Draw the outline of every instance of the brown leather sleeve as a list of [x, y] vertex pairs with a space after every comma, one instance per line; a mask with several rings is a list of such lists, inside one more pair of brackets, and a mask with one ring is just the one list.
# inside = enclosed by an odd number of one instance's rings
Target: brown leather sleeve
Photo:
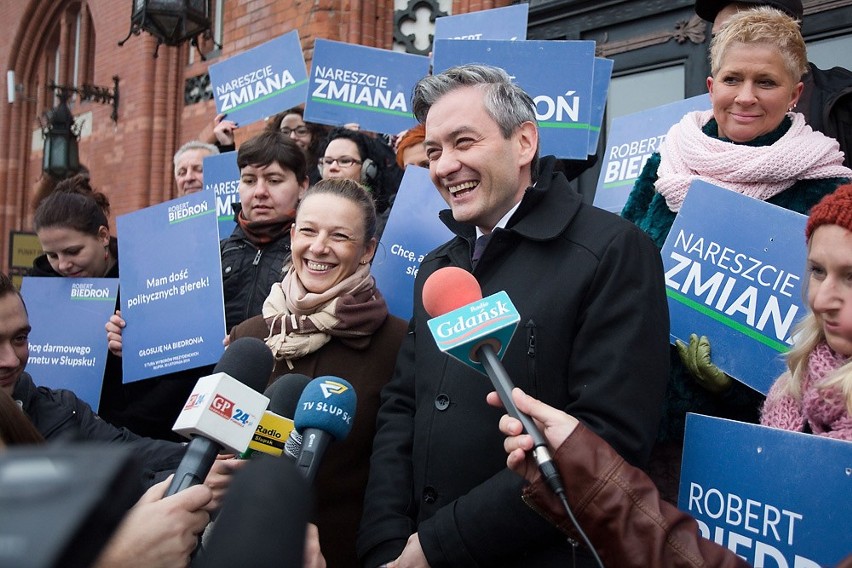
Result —
[[[662, 500], [654, 484], [644, 472], [626, 463], [605, 441], [580, 424], [558, 449], [554, 457], [563, 480], [572, 511], [606, 566], [635, 567], [659, 566], [676, 567], [748, 567], [747, 563], [732, 552], [700, 536], [695, 519]], [[576, 539], [577, 535], [559, 500], [539, 478], [524, 490], [524, 499], [529, 505], [565, 533]]]

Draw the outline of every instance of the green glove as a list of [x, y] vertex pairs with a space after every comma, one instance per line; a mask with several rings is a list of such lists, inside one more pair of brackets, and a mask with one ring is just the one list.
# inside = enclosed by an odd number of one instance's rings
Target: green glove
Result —
[[678, 339], [676, 345], [678, 352], [683, 363], [701, 386], [710, 392], [717, 394], [724, 392], [731, 386], [733, 379], [711, 362], [711, 350], [709, 341], [706, 336], [699, 337], [695, 334], [690, 334], [688, 345]]

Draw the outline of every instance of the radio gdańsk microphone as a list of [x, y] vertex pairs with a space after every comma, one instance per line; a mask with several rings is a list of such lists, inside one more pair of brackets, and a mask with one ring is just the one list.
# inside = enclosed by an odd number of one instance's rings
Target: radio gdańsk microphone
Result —
[[521, 422], [525, 430], [533, 439], [533, 455], [548, 485], [558, 494], [565, 491], [553, 462], [545, 439], [530, 417], [519, 411], [510, 394], [514, 386], [500, 360], [520, 321], [520, 315], [504, 291], [483, 298], [480, 286], [472, 274], [458, 267], [446, 267], [437, 270], [429, 276], [424, 283], [422, 297], [424, 308], [432, 318], [427, 323], [439, 349], [463, 363], [488, 376], [508, 414]]
[[290, 454], [286, 446], [293, 439], [294, 425], [293, 419], [299, 398], [311, 379], [304, 374], [286, 374], [277, 378], [264, 392], [264, 396], [269, 398], [269, 407], [263, 414], [246, 451], [239, 456], [244, 459], [251, 457], [255, 451], [274, 456], [285, 454], [294, 459], [298, 457], [298, 444], [295, 454]]
[[192, 439], [167, 491], [166, 496], [203, 482], [218, 454], [222, 449], [238, 454], [246, 449], [269, 402], [268, 398], [260, 393], [268, 381], [274, 365], [274, 359], [268, 346], [259, 339], [246, 337], [238, 339], [231, 343], [214, 369], [213, 374], [199, 379], [175, 423], [173, 431]]
[[357, 403], [357, 396], [351, 384], [343, 379], [331, 376], [323, 376], [315, 379], [308, 384], [299, 400], [294, 418], [295, 428], [302, 436], [301, 451], [296, 465], [310, 483], [314, 480], [322, 457], [328, 446], [334, 440], [342, 440], [347, 436], [353, 425]]

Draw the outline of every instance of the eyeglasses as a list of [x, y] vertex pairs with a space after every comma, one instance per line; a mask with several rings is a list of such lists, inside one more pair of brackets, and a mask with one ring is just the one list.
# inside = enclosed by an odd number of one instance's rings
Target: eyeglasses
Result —
[[348, 168], [356, 164], [360, 165], [363, 161], [348, 157], [333, 158], [325, 157], [318, 159], [318, 164], [323, 167], [327, 167], [331, 165], [336, 162], [342, 168]]
[[305, 126], [300, 126], [294, 129], [284, 127], [280, 128], [280, 132], [288, 136], [294, 133], [299, 137], [303, 137], [309, 134], [309, 129]]

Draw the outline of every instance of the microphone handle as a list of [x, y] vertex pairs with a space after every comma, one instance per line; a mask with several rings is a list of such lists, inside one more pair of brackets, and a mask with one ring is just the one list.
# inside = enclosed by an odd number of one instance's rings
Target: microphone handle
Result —
[[564, 488], [557, 470], [551, 456], [545, 439], [541, 432], [529, 416], [519, 411], [511, 396], [511, 392], [514, 386], [499, 358], [491, 345], [486, 343], [480, 346], [477, 350], [480, 360], [500, 399], [509, 415], [519, 420], [527, 434], [532, 437], [534, 445], [532, 452], [535, 460], [546, 482], [557, 495], [564, 493]]
[[533, 439], [534, 447], [547, 446], [545, 439], [530, 417], [519, 411], [512, 398], [511, 393], [514, 386], [499, 358], [490, 344], [483, 344], [477, 349], [480, 360], [498, 395], [509, 415], [521, 421], [524, 429]]
[[220, 449], [219, 444], [202, 436], [197, 436], [192, 438], [170, 484], [165, 496], [169, 496], [195, 485], [201, 484], [212, 466]]
[[302, 442], [300, 454], [296, 464], [298, 468], [309, 483], [313, 483], [320, 465], [321, 459], [333, 438], [331, 434], [320, 429], [314, 428], [305, 428], [302, 434]]

